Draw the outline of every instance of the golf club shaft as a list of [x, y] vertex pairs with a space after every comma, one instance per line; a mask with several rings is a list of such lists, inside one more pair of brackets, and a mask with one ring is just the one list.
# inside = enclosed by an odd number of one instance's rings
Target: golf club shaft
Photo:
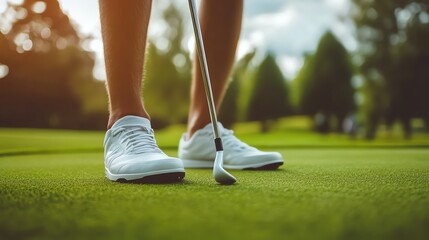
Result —
[[192, 20], [196, 43], [198, 56], [201, 68], [202, 75], [204, 82], [205, 90], [211, 119], [214, 135], [215, 141], [220, 141], [216, 143], [216, 148], [218, 148], [219, 142], [221, 146], [219, 135], [219, 132], [217, 124], [217, 118], [213, 96], [211, 85], [210, 77], [209, 75], [209, 71], [206, 58], [204, 45], [201, 31], [197, 12], [196, 5], [194, 0], [188, 0]]

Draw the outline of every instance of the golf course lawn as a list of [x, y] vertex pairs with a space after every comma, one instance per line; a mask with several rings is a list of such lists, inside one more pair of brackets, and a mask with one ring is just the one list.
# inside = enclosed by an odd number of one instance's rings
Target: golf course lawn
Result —
[[[81, 136], [62, 148], [58, 140], [68, 136], [57, 132], [58, 139], [49, 137], [41, 130], [17, 130], [15, 135], [11, 129], [0, 131], [0, 239], [316, 239], [429, 239], [429, 147], [420, 147], [340, 148], [274, 148], [283, 154], [286, 164], [276, 171], [229, 171], [239, 179], [237, 184], [230, 186], [222, 186], [215, 183], [209, 170], [187, 170], [185, 180], [175, 184], [127, 184], [110, 182], [104, 178], [103, 154], [97, 145], [102, 137], [100, 133], [72, 132], [70, 136]], [[35, 142], [33, 148], [31, 142], [46, 137], [52, 144]], [[177, 155], [175, 150], [168, 148], [167, 154]], [[49, 131], [50, 136], [55, 136], [55, 131]], [[6, 135], [15, 137], [6, 139]]]

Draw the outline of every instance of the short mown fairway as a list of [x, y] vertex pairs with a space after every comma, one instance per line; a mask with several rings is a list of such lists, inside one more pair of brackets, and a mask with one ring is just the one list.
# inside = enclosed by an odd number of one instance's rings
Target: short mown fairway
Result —
[[[5, 147], [0, 155], [0, 239], [152, 239], [156, 238], [175, 239], [400, 239], [428, 239], [429, 232], [429, 149], [424, 147], [394, 148], [308, 148], [276, 149], [284, 155], [287, 163], [277, 171], [231, 171], [238, 179], [238, 184], [231, 186], [221, 186], [215, 183], [209, 170], [188, 170], [183, 183], [158, 185], [154, 184], [123, 184], [110, 182], [104, 178], [102, 153], [99, 149], [83, 152], [68, 150], [42, 151], [43, 147], [15, 153]], [[98, 133], [83, 133], [81, 142], [92, 141], [95, 147], [103, 136]], [[13, 130], [7, 130], [7, 134], [14, 137]], [[23, 145], [30, 144], [22, 137]], [[167, 153], [177, 155], [172, 149]], [[79, 144], [72, 143], [77, 150]]]

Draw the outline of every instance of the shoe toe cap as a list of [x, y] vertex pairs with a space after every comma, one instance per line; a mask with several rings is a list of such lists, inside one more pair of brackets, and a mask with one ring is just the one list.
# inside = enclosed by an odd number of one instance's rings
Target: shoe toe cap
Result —
[[241, 166], [244, 168], [254, 168], [261, 167], [268, 164], [277, 163], [283, 163], [282, 155], [280, 153], [276, 152], [266, 152], [259, 151], [255, 152], [252, 152], [245, 154], [238, 155], [234, 157], [233, 156], [228, 164], [233, 165]]

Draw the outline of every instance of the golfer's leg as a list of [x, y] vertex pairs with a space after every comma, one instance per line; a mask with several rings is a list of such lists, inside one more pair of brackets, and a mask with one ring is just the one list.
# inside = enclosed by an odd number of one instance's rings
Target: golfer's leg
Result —
[[[214, 1], [208, 0], [202, 1], [200, 12], [200, 21], [210, 74], [216, 108], [218, 110], [224, 94], [227, 81], [234, 61], [237, 44], [240, 35], [242, 18], [243, 4], [243, 0], [218, 0]], [[200, 67], [197, 56], [195, 54], [194, 62], [193, 77], [191, 89], [191, 103], [188, 124], [188, 137], [192, 136], [195, 132], [203, 127], [210, 122], [210, 118], [205, 93]]]
[[102, 33], [104, 48], [107, 79], [107, 87], [110, 104], [110, 116], [108, 124], [108, 129], [119, 119], [127, 115], [132, 115], [149, 118], [144, 108], [141, 96], [141, 85], [147, 33], [152, 1], [150, 0], [128, 0], [124, 1], [116, 0], [99, 0]]

